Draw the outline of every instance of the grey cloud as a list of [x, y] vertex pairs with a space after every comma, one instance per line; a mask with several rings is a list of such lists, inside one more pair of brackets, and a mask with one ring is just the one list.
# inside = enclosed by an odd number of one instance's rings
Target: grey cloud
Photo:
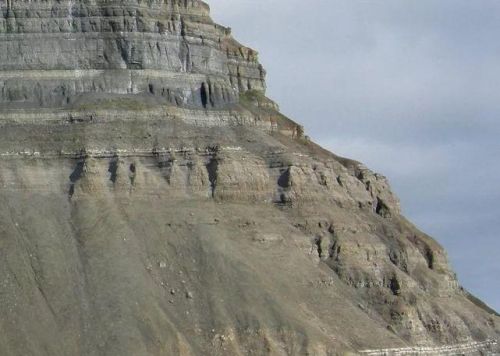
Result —
[[357, 159], [388, 176], [401, 199], [405, 214], [424, 230], [437, 238], [447, 249], [462, 283], [498, 310], [500, 306], [500, 281], [495, 277], [499, 272], [500, 191], [498, 180], [500, 173], [500, 60], [500, 3], [496, 0], [411, 0], [239, 0], [209, 0], [215, 19], [233, 28], [236, 38], [257, 49], [268, 72], [268, 94], [280, 104], [284, 112], [303, 124], [314, 139], [334, 152]]

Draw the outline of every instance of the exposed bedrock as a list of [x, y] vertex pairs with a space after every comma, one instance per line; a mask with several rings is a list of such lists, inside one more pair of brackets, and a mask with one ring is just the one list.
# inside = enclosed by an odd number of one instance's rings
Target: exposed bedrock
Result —
[[[358, 163], [332, 156], [308, 141], [293, 140], [281, 134], [236, 126], [219, 128], [220, 142], [196, 135], [206, 129], [184, 127], [185, 136], [176, 136], [185, 145], [162, 148], [163, 137], [152, 138], [157, 147], [108, 151], [87, 146], [87, 151], [68, 153], [3, 153], [0, 181], [6, 249], [17, 252], [3, 262], [6, 277], [3, 308], [10, 312], [2, 324], [9, 336], [3, 347], [16, 349], [19, 341], [26, 355], [57, 335], [61, 326], [69, 333], [64, 345], [70, 353], [148, 354], [160, 354], [163, 350], [186, 355], [210, 354], [229, 355], [250, 350], [263, 354], [332, 354], [379, 347], [414, 345], [443, 345], [495, 338], [499, 318], [475, 305], [466, 291], [462, 290], [448, 264], [444, 250], [433, 240], [401, 217], [398, 203], [383, 177], [375, 174]], [[53, 326], [37, 332], [32, 344], [24, 343], [33, 331], [18, 332], [7, 323], [24, 323], [16, 317]], [[37, 311], [19, 311], [25, 303], [38, 305]], [[387, 203], [383, 214], [376, 208], [380, 199]], [[61, 282], [72, 288], [60, 295]], [[108, 321], [120, 327], [107, 328]]]
[[[200, 1], [76, 1], [72, 0], [56, 1], [19, 1], [2, 2], [0, 15], [0, 104], [4, 107], [58, 107], [72, 105], [78, 97], [87, 94], [149, 94], [166, 103], [187, 107], [222, 107], [237, 103], [239, 94], [248, 90], [265, 91], [264, 70], [258, 62], [256, 52], [237, 43], [232, 37], [229, 29], [216, 24], [210, 19], [207, 5]], [[203, 90], [209, 99], [206, 104], [202, 102]]]
[[460, 286], [441, 246], [406, 220], [386, 178], [358, 162], [331, 154], [308, 139], [302, 126], [280, 113], [278, 105], [265, 96], [265, 73], [254, 51], [233, 40], [229, 29], [211, 21], [207, 4], [197, 0], [9, 0], [0, 2], [0, 314], [0, 354], [10, 356], [125, 355], [265, 355], [442, 354], [480, 355], [498, 353], [499, 316]]

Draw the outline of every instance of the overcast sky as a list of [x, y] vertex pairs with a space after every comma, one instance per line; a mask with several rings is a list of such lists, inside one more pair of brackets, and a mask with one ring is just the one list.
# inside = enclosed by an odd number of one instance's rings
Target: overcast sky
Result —
[[283, 112], [304, 125], [308, 134], [317, 142], [336, 153], [359, 160], [388, 177], [401, 200], [404, 213], [423, 230], [436, 238], [447, 250], [461, 283], [500, 312], [500, 0], [494, 0], [258, 0], [207, 0], [217, 21], [232, 28], [237, 39], [259, 51], [261, 61], [268, 71], [268, 95], [279, 103]]

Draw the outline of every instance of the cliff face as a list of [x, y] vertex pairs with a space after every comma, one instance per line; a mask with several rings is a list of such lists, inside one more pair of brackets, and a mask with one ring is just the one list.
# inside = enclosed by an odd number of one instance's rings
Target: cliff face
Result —
[[200, 1], [169, 0], [137, 1], [75, 1], [15, 0], [1, 7], [3, 15], [0, 21], [0, 68], [2, 76], [0, 103], [5, 106], [69, 106], [92, 93], [100, 95], [149, 93], [160, 101], [188, 107], [223, 107], [236, 102], [240, 92], [251, 89], [264, 90], [264, 71], [257, 61], [255, 52], [239, 44], [231, 38], [229, 29], [213, 23], [209, 16], [208, 5]]
[[304, 138], [302, 127], [279, 113], [278, 106], [265, 96], [264, 70], [258, 62], [256, 52], [237, 43], [226, 28], [212, 22], [207, 4], [196, 0], [102, 1], [8, 1], [1, 2], [0, 38], [0, 355], [330, 355], [362, 352], [383, 354], [382, 348], [399, 348], [393, 353], [411, 352], [404, 347], [417, 346], [412, 354], [475, 354], [494, 351], [499, 333], [499, 316], [460, 287], [441, 246], [406, 220], [385, 178], [354, 161], [338, 157]]

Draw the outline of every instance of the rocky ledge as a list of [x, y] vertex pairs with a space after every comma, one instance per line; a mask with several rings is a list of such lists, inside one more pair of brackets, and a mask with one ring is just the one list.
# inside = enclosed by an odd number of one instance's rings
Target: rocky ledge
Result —
[[106, 1], [102, 0], [20, 1], [0, 1], [0, 252], [0, 330], [0, 354], [4, 355], [263, 355], [428, 354], [443, 352], [473, 355], [498, 352], [499, 315], [461, 287], [449, 265], [444, 248], [405, 219], [386, 178], [356, 161], [336, 156], [308, 140], [301, 125], [281, 114], [277, 105], [265, 96], [265, 74], [254, 51], [234, 41], [228, 29], [210, 20], [208, 4], [193, 0]]
[[91, 93], [97, 93], [101, 97], [110, 94], [131, 94], [146, 93], [164, 102], [179, 106], [196, 107], [224, 107], [237, 102], [239, 94], [248, 90], [264, 90], [264, 68], [257, 62], [257, 52], [241, 45], [232, 38], [230, 29], [216, 24], [210, 19], [208, 5], [198, 0], [147, 0], [110, 1], [42, 0], [14, 0], [2, 3], [0, 17], [0, 105], [25, 108], [30, 107], [76, 105]]

